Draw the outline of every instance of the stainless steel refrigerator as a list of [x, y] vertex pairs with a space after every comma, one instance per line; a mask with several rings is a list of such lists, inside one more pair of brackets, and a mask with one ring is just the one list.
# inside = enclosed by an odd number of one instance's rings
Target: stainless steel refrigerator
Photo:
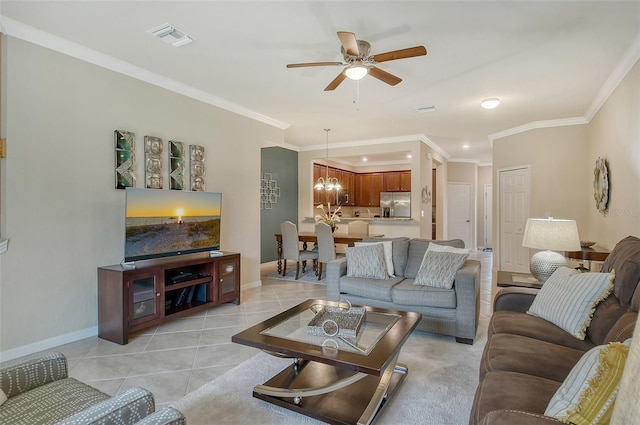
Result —
[[411, 209], [410, 205], [411, 201], [411, 192], [380, 192], [380, 204], [382, 217], [396, 217], [411, 218]]

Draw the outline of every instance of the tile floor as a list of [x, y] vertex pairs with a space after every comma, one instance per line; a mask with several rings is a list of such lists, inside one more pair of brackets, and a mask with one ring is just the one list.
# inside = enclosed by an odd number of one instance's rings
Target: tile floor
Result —
[[[310, 298], [323, 298], [325, 294], [324, 285], [294, 282], [265, 278], [275, 268], [274, 262], [262, 266], [262, 286], [245, 290], [241, 293], [241, 305], [227, 304], [155, 327], [147, 329], [130, 337], [130, 343], [123, 346], [94, 337], [53, 348], [68, 356], [70, 376], [93, 386], [110, 395], [114, 395], [136, 386], [144, 387], [154, 394], [157, 406], [167, 405], [215, 378], [258, 352], [258, 350], [230, 342], [232, 335], [296, 304]], [[481, 292], [481, 316], [487, 318], [491, 313], [492, 287], [492, 252], [471, 252], [470, 258], [480, 259], [482, 265]]]

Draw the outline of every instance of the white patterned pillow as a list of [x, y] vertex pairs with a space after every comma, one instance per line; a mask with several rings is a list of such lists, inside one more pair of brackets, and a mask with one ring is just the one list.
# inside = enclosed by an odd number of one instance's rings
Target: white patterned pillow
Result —
[[456, 273], [462, 266], [466, 260], [470, 251], [466, 249], [457, 248], [430, 243], [426, 251], [419, 269], [413, 283], [415, 285], [449, 289], [453, 287]]
[[615, 275], [613, 270], [609, 273], [580, 273], [573, 269], [566, 267], [559, 267], [544, 284], [535, 298], [527, 313], [541, 318], [556, 325], [580, 340], [584, 340], [587, 329], [590, 323], [597, 304], [606, 298], [613, 289]]
[[565, 423], [580, 425], [609, 423], [629, 350], [631, 338], [623, 343], [616, 342], [595, 347], [583, 355], [551, 399], [544, 414], [555, 418]]
[[382, 279], [388, 279], [388, 274], [386, 268], [384, 256], [384, 249], [382, 244], [374, 244], [370, 245], [357, 247], [348, 247], [345, 251], [347, 262], [347, 276], [354, 277]]
[[379, 242], [355, 242], [355, 247], [376, 244], [383, 244], [385, 263], [386, 261], [386, 266], [389, 277], [395, 277], [394, 273], [393, 254], [392, 248], [393, 242], [391, 241], [383, 241]]

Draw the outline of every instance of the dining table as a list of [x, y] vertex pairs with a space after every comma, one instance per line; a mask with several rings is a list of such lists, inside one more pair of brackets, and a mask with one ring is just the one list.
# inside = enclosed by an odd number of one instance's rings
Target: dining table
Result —
[[[334, 243], [339, 244], [344, 244], [353, 247], [356, 242], [361, 242], [364, 238], [375, 237], [380, 237], [385, 236], [382, 234], [347, 233], [333, 233]], [[314, 245], [317, 241], [317, 234], [314, 232], [299, 232], [298, 237], [299, 241], [303, 242], [303, 249], [307, 250], [308, 243], [312, 242]], [[277, 259], [278, 273], [282, 273], [282, 233], [276, 233], [275, 236], [277, 244], [277, 249], [278, 261]]]

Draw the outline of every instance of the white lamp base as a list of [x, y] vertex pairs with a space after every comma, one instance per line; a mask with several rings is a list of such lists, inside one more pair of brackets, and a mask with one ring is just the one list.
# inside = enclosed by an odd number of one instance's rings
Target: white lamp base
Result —
[[538, 252], [531, 257], [530, 264], [530, 272], [539, 282], [544, 282], [554, 273], [556, 269], [562, 266], [566, 266], [568, 264], [566, 258], [562, 255], [553, 251], [547, 250]]

